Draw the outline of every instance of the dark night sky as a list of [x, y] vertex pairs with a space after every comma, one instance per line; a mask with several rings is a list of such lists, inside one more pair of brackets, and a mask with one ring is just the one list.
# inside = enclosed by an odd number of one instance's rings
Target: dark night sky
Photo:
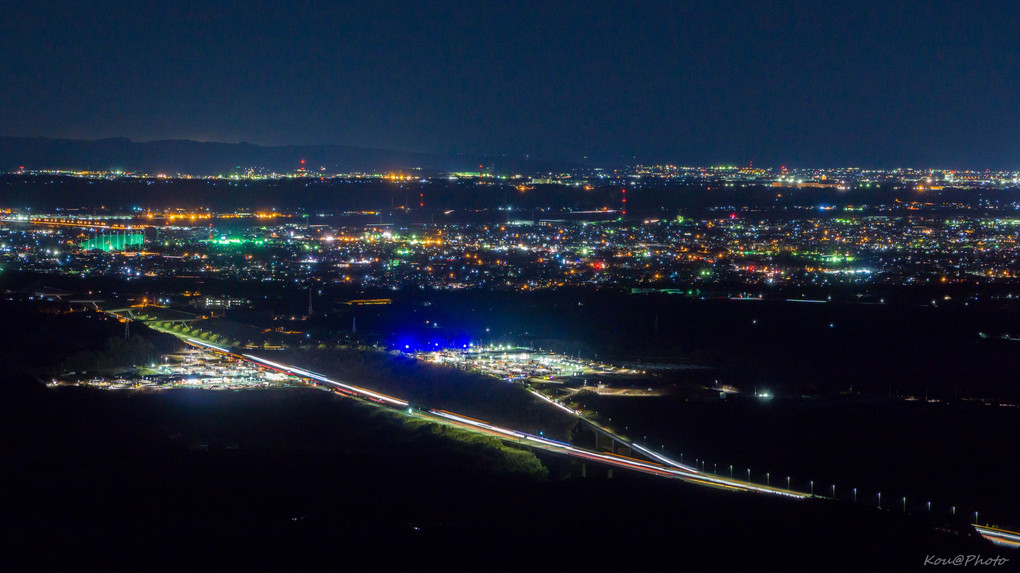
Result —
[[271, 144], [331, 143], [434, 152], [496, 153], [554, 159], [656, 162], [820, 166], [1020, 168], [1020, 6], [1015, 2], [970, 1], [948, 2], [631, 2], [589, 1], [411, 2], [126, 2], [117, 0], [52, 3], [9, 0], [0, 7], [0, 135], [88, 138], [124, 136], [140, 140], [179, 138]]

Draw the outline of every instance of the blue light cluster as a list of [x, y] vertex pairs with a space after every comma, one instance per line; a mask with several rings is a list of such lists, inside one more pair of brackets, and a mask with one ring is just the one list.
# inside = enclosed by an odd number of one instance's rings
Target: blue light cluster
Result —
[[448, 349], [464, 349], [469, 348], [472, 342], [467, 333], [459, 332], [446, 333], [442, 332], [403, 332], [392, 337], [389, 342], [389, 348], [408, 353], [428, 351], [436, 351]]

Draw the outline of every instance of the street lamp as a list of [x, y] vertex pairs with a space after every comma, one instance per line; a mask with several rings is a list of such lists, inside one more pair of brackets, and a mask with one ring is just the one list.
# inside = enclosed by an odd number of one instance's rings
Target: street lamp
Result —
[[906, 509], [906, 498], [905, 496], [902, 498], [903, 502], [903, 510], [905, 513]]
[[787, 476], [787, 490], [789, 490], [791, 486], [791, 483], [790, 485], [791, 480], [790, 476]]
[[733, 479], [733, 466], [732, 463], [729, 467], [730, 479]]
[[878, 508], [881, 509], [881, 492], [878, 492]]
[[750, 482], [750, 475], [751, 471], [749, 467], [747, 470], [747, 480], [749, 484]]
[[770, 476], [769, 472], [766, 472], [767, 487], [770, 486]]
[[810, 483], [810, 495], [814, 496], [813, 495], [813, 480], [812, 480], [808, 483]]
[[832, 487], [832, 498], [835, 499], [835, 484], [833, 484]]
[[853, 488], [853, 500], [855, 504], [857, 500], [857, 488]]

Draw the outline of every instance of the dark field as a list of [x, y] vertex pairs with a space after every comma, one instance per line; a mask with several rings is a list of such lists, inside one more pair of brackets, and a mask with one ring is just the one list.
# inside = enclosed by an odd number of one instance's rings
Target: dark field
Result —
[[632, 475], [559, 480], [579, 472], [557, 458], [542, 458], [551, 469], [551, 481], [536, 480], [503, 468], [485, 448], [463, 447], [429, 431], [411, 431], [348, 401], [315, 391], [229, 393], [175, 392], [144, 396], [76, 391], [27, 395], [4, 440], [3, 502], [7, 557], [29, 559], [33, 569], [96, 564], [152, 568], [376, 564], [380, 567], [429, 563], [506, 564], [537, 569], [584, 566], [646, 566], [675, 561], [733, 567], [778, 560], [800, 566], [821, 563], [827, 570], [860, 567], [877, 561], [894, 568], [919, 567], [926, 554], [996, 553], [982, 541], [959, 533], [936, 533], [934, 527], [964, 532], [963, 523], [863, 510], [841, 504], [764, 499]]
[[641, 443], [656, 445], [677, 459], [682, 452], [685, 463], [704, 462], [707, 469], [728, 477], [731, 463], [735, 478], [746, 479], [748, 467], [753, 481], [764, 484], [769, 471], [772, 485], [785, 487], [788, 475], [793, 489], [807, 492], [813, 479], [815, 493], [829, 496], [835, 483], [837, 499], [850, 501], [856, 486], [858, 503], [875, 507], [882, 492], [882, 506], [903, 511], [902, 496], [907, 496], [907, 512], [924, 513], [930, 500], [932, 512], [950, 513], [954, 505], [958, 514], [973, 518], [973, 511], [979, 511], [980, 521], [1014, 529], [1020, 524], [1020, 495], [1015, 486], [1015, 476], [1020, 475], [1020, 461], [1015, 454], [1016, 435], [1020, 425], [1020, 408], [993, 407], [977, 403], [926, 404], [918, 402], [853, 400], [849, 399], [815, 400], [783, 399], [765, 401], [749, 398], [712, 402], [665, 398], [616, 398], [588, 397], [583, 402], [621, 430]]

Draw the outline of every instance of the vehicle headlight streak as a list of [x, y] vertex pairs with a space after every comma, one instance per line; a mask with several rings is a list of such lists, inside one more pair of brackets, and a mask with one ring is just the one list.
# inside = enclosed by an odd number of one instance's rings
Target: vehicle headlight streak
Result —
[[190, 338], [185, 339], [191, 343], [199, 345], [224, 353], [228, 354], [232, 354], [231, 351], [214, 345]]
[[[666, 464], [686, 471], [691, 473], [700, 474], [701, 472], [694, 468], [679, 463], [675, 461], [633, 442], [625, 442], [630, 446]], [[560, 403], [555, 401], [541, 393], [532, 389], [528, 389], [532, 394], [545, 401], [571, 414], [581, 417], [581, 412], [572, 409]], [[604, 429], [599, 426], [599, 429], [611, 433]]]
[[681, 464], [644, 447], [636, 443], [632, 442], [629, 444], [634, 448], [667, 464], [677, 468], [683, 469], [689, 472], [701, 474], [697, 469]]
[[975, 529], [983, 536], [991, 541], [1009, 546], [1020, 546], [1020, 535], [995, 528], [974, 524]]
[[[430, 414], [462, 424], [486, 430], [495, 433], [540, 444], [573, 456], [630, 468], [665, 476], [689, 480], [724, 488], [745, 490], [803, 499], [809, 495], [759, 486], [733, 480], [728, 480], [705, 475], [693, 469], [678, 464], [676, 469], [614, 454], [606, 454], [578, 448], [566, 443], [518, 431], [500, 427], [483, 421], [441, 410], [428, 410]], [[655, 453], [639, 446], [639, 449], [652, 455]]]
[[246, 358], [298, 376], [314, 380], [340, 388], [342, 388], [359, 395], [367, 396], [376, 400], [404, 407], [408, 407], [408, 402], [401, 400], [365, 389], [345, 384], [328, 378], [320, 374], [294, 367], [278, 363], [247, 354], [241, 355]]
[[560, 403], [555, 401], [541, 393], [532, 389], [528, 389], [530, 393], [551, 404], [571, 414], [576, 416], [580, 416], [580, 412], [574, 410]]

